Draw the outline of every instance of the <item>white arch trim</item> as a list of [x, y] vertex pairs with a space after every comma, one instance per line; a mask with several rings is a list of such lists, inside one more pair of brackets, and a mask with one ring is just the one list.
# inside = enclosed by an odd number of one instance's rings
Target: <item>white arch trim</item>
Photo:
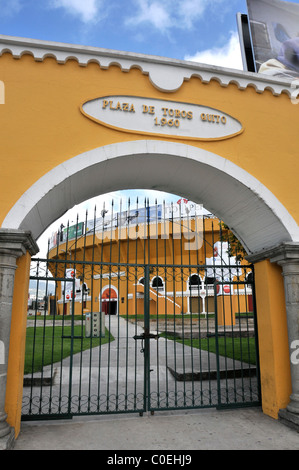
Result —
[[112, 290], [114, 291], [117, 296], [117, 301], [118, 299], [118, 289], [114, 286], [111, 284], [107, 284], [109, 285], [105, 285], [101, 290], [100, 296], [100, 300], [102, 300], [103, 293], [107, 290], [113, 289]]
[[151, 278], [150, 282], [150, 286], [152, 289], [156, 289], [155, 288], [160, 286], [153, 286], [153, 283], [156, 278], [160, 279], [162, 283], [162, 287], [164, 288], [165, 284], [163, 277], [159, 275], [155, 275]]
[[108, 284], [101, 289], [99, 300], [99, 308], [101, 312], [102, 310], [102, 302], [104, 302], [107, 300], [103, 299], [102, 298], [102, 297], [104, 293], [108, 288], [108, 290], [112, 289], [115, 293], [117, 297], [115, 298], [117, 299], [112, 299], [112, 300], [117, 302], [117, 308], [116, 315], [119, 315], [119, 298], [118, 289], [114, 286], [112, 284]]
[[193, 146], [175, 142], [148, 140], [140, 140], [113, 144], [96, 148], [78, 155], [62, 163], [43, 176], [24, 193], [8, 213], [1, 228], [30, 230], [35, 238], [39, 237], [49, 225], [74, 205], [95, 196], [122, 189], [153, 189], [181, 195], [203, 205], [227, 224], [240, 239], [249, 253], [256, 253], [287, 241], [299, 242], [299, 228], [296, 222], [276, 197], [260, 182], [247, 172], [230, 161], [216, 154]]

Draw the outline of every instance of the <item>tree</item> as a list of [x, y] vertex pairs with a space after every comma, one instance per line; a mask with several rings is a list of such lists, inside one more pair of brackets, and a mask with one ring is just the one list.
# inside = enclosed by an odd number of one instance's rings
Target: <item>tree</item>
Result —
[[228, 253], [230, 257], [234, 256], [237, 262], [243, 260], [247, 254], [246, 250], [238, 239], [232, 232], [228, 226], [221, 221], [220, 224], [220, 241], [224, 242], [228, 242]]

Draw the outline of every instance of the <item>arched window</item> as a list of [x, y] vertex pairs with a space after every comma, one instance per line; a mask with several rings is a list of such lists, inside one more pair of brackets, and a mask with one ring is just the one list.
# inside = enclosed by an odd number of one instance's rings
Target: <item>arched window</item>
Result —
[[198, 288], [201, 284], [201, 280], [198, 274], [192, 274], [189, 279], [189, 286], [192, 287], [196, 287]]
[[144, 285], [145, 280], [143, 276], [141, 279], [139, 279], [138, 283]]
[[163, 281], [161, 277], [157, 276], [153, 278], [152, 283], [152, 287], [158, 289], [164, 288], [163, 287]]

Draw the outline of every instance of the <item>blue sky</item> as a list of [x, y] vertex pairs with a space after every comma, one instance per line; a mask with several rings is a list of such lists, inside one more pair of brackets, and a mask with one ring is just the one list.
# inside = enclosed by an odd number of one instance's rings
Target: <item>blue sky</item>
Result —
[[[236, 18], [238, 12], [247, 13], [247, 0], [0, 0], [0, 34], [75, 44], [168, 57], [183, 60], [193, 60], [204, 63], [242, 69], [242, 64]], [[299, 0], [289, 0], [289, 2], [299, 4]]]
[[[190, 60], [233, 68], [242, 69], [242, 65], [237, 28], [236, 16], [238, 12], [247, 13], [246, 0], [0, 0], [0, 34], [75, 44], [168, 57], [183, 60]], [[110, 194], [108, 200], [113, 198], [118, 201], [130, 194], [122, 192]], [[89, 208], [92, 215], [95, 200], [82, 204], [80, 211]], [[158, 203], [163, 199], [176, 201], [177, 197], [158, 194]], [[153, 200], [157, 195], [156, 193], [138, 192], [141, 198], [147, 195]], [[64, 222], [68, 217], [75, 222], [76, 208], [64, 217]], [[103, 197], [97, 200], [100, 207], [103, 202]], [[133, 199], [137, 196], [137, 192], [131, 192]], [[299, 0], [293, 0], [293, 3], [299, 3]], [[55, 228], [60, 224], [57, 220]]]

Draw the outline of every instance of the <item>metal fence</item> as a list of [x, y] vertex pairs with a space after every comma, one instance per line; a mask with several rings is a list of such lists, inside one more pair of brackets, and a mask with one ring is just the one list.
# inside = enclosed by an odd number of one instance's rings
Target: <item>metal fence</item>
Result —
[[[190, 217], [175, 217], [156, 205], [152, 209], [145, 204], [144, 211], [130, 209], [126, 216], [121, 212], [110, 217], [108, 226], [105, 222], [105, 211], [101, 211], [100, 224], [95, 211], [93, 222], [77, 225], [79, 229], [61, 228], [52, 238], [46, 258], [32, 259], [28, 316], [22, 419], [38, 419], [68, 417], [84, 414], [122, 413], [208, 407], [251, 406], [260, 404], [258, 349], [254, 287], [254, 270], [233, 251], [221, 222], [212, 217], [198, 216], [194, 210]], [[160, 210], [162, 215], [155, 219]]]

